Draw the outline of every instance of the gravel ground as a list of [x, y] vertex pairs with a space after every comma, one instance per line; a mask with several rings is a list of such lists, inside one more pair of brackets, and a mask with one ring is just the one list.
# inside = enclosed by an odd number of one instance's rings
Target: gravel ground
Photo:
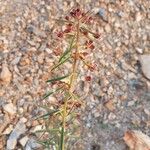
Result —
[[[0, 0], [0, 149], [5, 150], [9, 150], [13, 149], [18, 150], [24, 149], [29, 150], [34, 148], [38, 149], [39, 145], [35, 142], [37, 135], [33, 132], [41, 127], [42, 122], [36, 121], [32, 121], [32, 117], [36, 116], [41, 109], [35, 106], [39, 101], [45, 90], [49, 88], [44, 82], [51, 76], [50, 69], [56, 59], [53, 53], [53, 30], [58, 27], [54, 19], [62, 17], [78, 1], [85, 10], [93, 10], [97, 21], [98, 22], [92, 26], [102, 34], [102, 40], [97, 42], [97, 47], [91, 58], [98, 65], [98, 69], [92, 73], [79, 68], [81, 71], [80, 78], [78, 82], [78, 89], [84, 96], [86, 107], [82, 114], [82, 137], [74, 145], [71, 149], [92, 150], [126, 150], [127, 148], [122, 138], [126, 129], [135, 129], [140, 130], [150, 136], [150, 42], [149, 44], [150, 36], [150, 1], [148, 0], [95, 0], [78, 0], [74, 1], [48, 0]], [[92, 80], [89, 84], [84, 81], [84, 77], [87, 73], [92, 76]], [[49, 100], [55, 100], [55, 97], [50, 97]]]

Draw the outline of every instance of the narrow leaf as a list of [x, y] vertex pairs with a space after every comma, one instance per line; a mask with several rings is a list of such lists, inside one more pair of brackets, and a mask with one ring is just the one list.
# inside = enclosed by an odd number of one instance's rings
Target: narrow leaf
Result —
[[40, 106], [40, 107], [48, 111], [52, 110], [49, 108], [51, 107], [45, 106], [47, 105], [44, 105]]
[[51, 70], [51, 71], [55, 69], [66, 62], [70, 57], [69, 52], [70, 54], [72, 47], [73, 49], [73, 44], [75, 37], [75, 35], [74, 35], [71, 41], [69, 48], [67, 48], [67, 49], [60, 58], [58, 64], [55, 65]]
[[48, 97], [54, 93], [62, 89], [62, 87], [59, 88], [58, 87], [55, 91], [51, 91], [47, 93], [43, 96], [43, 100], [44, 99]]
[[35, 131], [39, 133], [40, 132], [59, 132], [61, 130], [57, 129], [44, 129], [43, 130], [39, 130]]
[[42, 146], [47, 147], [49, 145], [47, 141], [38, 141], [36, 142], [42, 145]]
[[38, 141], [36, 142], [42, 145], [46, 148], [50, 149], [50, 145], [54, 145], [56, 144], [52, 141], [48, 141], [44, 140], [46, 141]]
[[60, 63], [62, 59], [63, 61], [64, 57], [65, 59], [69, 53], [70, 52], [68, 48], [66, 50], [59, 59], [59, 61]]
[[47, 113], [36, 118], [35, 120], [43, 118], [45, 119], [46, 117], [51, 116], [55, 113], [59, 111], [60, 110], [52, 110]]
[[49, 91], [51, 92], [46, 93], [43, 97], [44, 100], [46, 98], [55, 92]]
[[71, 56], [68, 57], [64, 59], [52, 68], [51, 71], [52, 71], [67, 61], [70, 57]]
[[70, 75], [64, 75], [66, 76], [58, 77], [45, 81], [48, 82], [52, 82], [61, 80], [69, 76]]
[[67, 54], [69, 54], [70, 53], [72, 48], [73, 48], [73, 44], [75, 37], [75, 35], [74, 35], [71, 41], [69, 48], [67, 48], [67, 49], [60, 58], [59, 61], [59, 62], [67, 56]]

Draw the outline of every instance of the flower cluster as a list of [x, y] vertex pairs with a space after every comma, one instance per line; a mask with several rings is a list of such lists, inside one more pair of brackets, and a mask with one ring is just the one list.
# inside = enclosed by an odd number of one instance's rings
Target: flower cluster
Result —
[[94, 33], [87, 29], [86, 29], [85, 25], [93, 24], [92, 23], [93, 19], [94, 20], [90, 15], [90, 11], [86, 12], [84, 12], [79, 8], [75, 8], [77, 9], [72, 9], [69, 14], [70, 15], [65, 16], [65, 20], [64, 21], [66, 24], [66, 26], [64, 30], [62, 31], [57, 32], [57, 37], [62, 38], [63, 38], [64, 35], [69, 33], [72, 32], [76, 32], [76, 27], [75, 27], [78, 21], [80, 21], [80, 29], [79, 29], [81, 33], [85, 36], [89, 38], [88, 35], [91, 34], [92, 34], [94, 38], [98, 39], [100, 36], [100, 34], [98, 33]]
[[[83, 35], [84, 38], [85, 36], [85, 41], [83, 45], [84, 49], [84, 50], [78, 52], [80, 53], [76, 54], [73, 52], [71, 57], [74, 59], [79, 59], [84, 62], [84, 64], [90, 71], [94, 71], [96, 69], [96, 65], [91, 63], [87, 63], [86, 58], [91, 52], [91, 51], [95, 49], [95, 46], [93, 40], [95, 39], [99, 39], [101, 37], [100, 33], [95, 32], [91, 31], [88, 27], [88, 25], [90, 25], [94, 19], [91, 16], [91, 15], [90, 11], [84, 12], [79, 8], [73, 8], [68, 14], [65, 18], [64, 23], [65, 21], [65, 26], [62, 31], [57, 32], [57, 37], [62, 39], [63, 38], [67, 35], [75, 35], [77, 32], [77, 25], [80, 21], [79, 31], [80, 33], [78, 34]], [[89, 77], [91, 76], [85, 77], [86, 82], [87, 81], [91, 81], [91, 77]]]

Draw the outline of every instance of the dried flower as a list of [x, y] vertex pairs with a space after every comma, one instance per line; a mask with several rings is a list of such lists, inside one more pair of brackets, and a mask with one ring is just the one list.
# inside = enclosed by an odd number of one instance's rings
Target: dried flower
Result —
[[68, 20], [69, 20], [69, 16], [66, 16], [65, 19]]
[[92, 43], [89, 47], [92, 51], [95, 47]]
[[97, 65], [95, 64], [91, 65], [88, 66], [88, 67], [90, 71], [94, 71], [96, 69]]
[[87, 31], [83, 31], [85, 32], [81, 32], [86, 36], [88, 35], [88, 32]]
[[75, 15], [74, 8], [70, 13], [71, 16], [74, 17], [75, 17]]
[[74, 18], [80, 19], [79, 18], [81, 17], [82, 13], [80, 9], [78, 7], [77, 9], [73, 9], [70, 13], [70, 15]]
[[92, 17], [89, 17], [85, 19], [86, 21], [85, 22], [89, 24], [91, 24], [93, 19]]
[[57, 33], [57, 37], [62, 38], [63, 36], [63, 31], [62, 33], [61, 31]]
[[99, 38], [100, 36], [100, 34], [96, 33], [98, 34], [94, 34], [95, 39], [96, 38]]
[[72, 31], [73, 29], [73, 25], [70, 23], [66, 25], [66, 30], [65, 28], [64, 33], [68, 33]]
[[57, 49], [53, 49], [55, 50], [53, 51], [56, 56], [57, 56], [61, 55], [62, 51], [60, 48], [55, 48]]
[[87, 81], [91, 81], [91, 76], [86, 76], [85, 79]]
[[81, 11], [78, 7], [76, 10], [76, 16], [78, 19], [81, 15]]
[[93, 45], [93, 41], [91, 40], [85, 42], [86, 50], [88, 48], [93, 49], [96, 47]]
[[83, 52], [81, 53], [83, 56], [87, 56], [89, 54], [87, 52]]
[[71, 32], [71, 28], [66, 28], [64, 31], [64, 33], [68, 33]]
[[76, 101], [75, 105], [77, 108], [81, 107], [81, 103], [77, 102]]

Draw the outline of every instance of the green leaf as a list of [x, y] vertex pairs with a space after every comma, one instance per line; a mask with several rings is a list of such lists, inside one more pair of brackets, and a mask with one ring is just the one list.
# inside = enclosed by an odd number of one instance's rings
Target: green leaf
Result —
[[46, 141], [37, 141], [37, 143], [38, 143], [45, 147], [46, 149], [49, 145], [50, 144]]
[[71, 51], [71, 50], [73, 47], [73, 43], [75, 39], [75, 35], [74, 35], [70, 43], [69, 49], [68, 47], [66, 50], [62, 55], [59, 60], [59, 62], [60, 62], [67, 57], [67, 56]]
[[45, 147], [46, 148], [50, 149], [50, 144], [51, 146], [56, 144], [55, 143], [55, 142], [47, 140], [43, 140], [42, 142], [42, 140], [38, 140], [37, 143], [38, 143]]
[[52, 71], [57, 68], [64, 63], [70, 58], [70, 57], [71, 56], [67, 57], [60, 62], [51, 69], [51, 71]]
[[45, 81], [48, 82], [52, 82], [61, 80], [69, 76], [70, 75], [64, 75], [66, 76], [58, 77]]
[[46, 93], [43, 97], [44, 100], [46, 98], [55, 92], [49, 91], [51, 92]]
[[49, 108], [51, 107], [45, 106], [47, 105], [44, 105], [40, 106], [40, 107], [48, 111], [52, 110]]
[[52, 110], [47, 113], [43, 115], [37, 117], [35, 120], [43, 118], [44, 119], [45, 119], [49, 116], [51, 116], [56, 113], [60, 111], [58, 110]]
[[44, 99], [48, 97], [54, 93], [62, 89], [62, 87], [59, 88], [58, 87], [55, 91], [51, 91], [47, 93], [43, 96], [43, 100]]
[[70, 52], [68, 48], [67, 49], [62, 55], [59, 59], [59, 63], [60, 62], [67, 57], [68, 57], [68, 56]]
[[75, 35], [74, 35], [70, 43], [69, 49], [68, 47], [67, 49], [60, 58], [58, 64], [55, 65], [51, 70], [51, 71], [55, 69], [66, 62], [70, 57], [70, 53], [72, 48], [73, 48], [74, 38], [75, 40]]
[[39, 130], [35, 131], [39, 133], [40, 132], [51, 132], [49, 133], [54, 132], [61, 132], [59, 131], [61, 130], [57, 129], [53, 128], [55, 129], [47, 129]]

